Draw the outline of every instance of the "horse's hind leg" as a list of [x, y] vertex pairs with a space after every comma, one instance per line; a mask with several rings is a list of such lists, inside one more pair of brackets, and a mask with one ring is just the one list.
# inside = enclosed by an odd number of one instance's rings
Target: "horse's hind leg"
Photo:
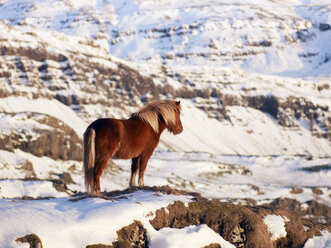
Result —
[[140, 157], [135, 157], [137, 158], [132, 158], [131, 171], [131, 176], [129, 186], [131, 188], [135, 187], [136, 185], [135, 181], [139, 166], [140, 161]]
[[94, 173], [95, 181], [95, 190], [99, 196], [101, 194], [100, 183], [100, 178], [102, 174], [103, 171], [107, 165], [109, 160], [111, 156], [111, 153], [107, 154], [103, 154], [103, 156], [98, 158], [97, 159], [95, 163]]

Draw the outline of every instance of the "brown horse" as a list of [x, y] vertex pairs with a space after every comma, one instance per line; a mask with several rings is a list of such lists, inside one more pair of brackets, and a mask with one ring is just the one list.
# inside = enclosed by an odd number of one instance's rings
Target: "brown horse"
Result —
[[180, 102], [169, 100], [164, 100], [151, 103], [147, 105], [138, 112], [132, 114], [130, 118], [125, 120], [113, 119], [108, 118], [98, 119], [89, 125], [84, 134], [84, 163], [85, 185], [88, 193], [96, 194], [101, 194], [100, 187], [100, 177], [110, 158], [127, 159], [132, 159], [131, 170], [130, 188], [135, 186], [135, 179], [139, 168], [139, 186], [144, 186], [144, 174], [148, 161], [159, 142], [160, 136], [166, 128], [174, 134], [179, 134], [184, 130], [180, 118], [180, 113], [181, 109]]

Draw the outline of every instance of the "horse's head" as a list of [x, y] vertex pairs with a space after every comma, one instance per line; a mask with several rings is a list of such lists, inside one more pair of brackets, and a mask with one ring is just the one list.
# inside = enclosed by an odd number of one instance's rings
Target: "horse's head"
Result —
[[[181, 122], [180, 117], [181, 108], [180, 101], [166, 100], [162, 100], [160, 101], [153, 102], [147, 105], [142, 109], [138, 112], [131, 115], [131, 119], [139, 119], [144, 121], [151, 126], [155, 133], [162, 133], [166, 127], [169, 131], [174, 134], [179, 134], [183, 131], [183, 127]], [[162, 126], [160, 129], [160, 124]]]
[[167, 129], [172, 133], [176, 135], [181, 133], [183, 130], [183, 128], [180, 117], [181, 108], [180, 101], [178, 101], [174, 104], [176, 104], [177, 108], [175, 112], [175, 122], [171, 123], [168, 124]]

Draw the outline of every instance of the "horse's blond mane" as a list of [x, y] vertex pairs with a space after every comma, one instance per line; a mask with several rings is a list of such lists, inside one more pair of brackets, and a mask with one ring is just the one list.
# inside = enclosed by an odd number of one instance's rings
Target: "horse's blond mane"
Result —
[[131, 113], [131, 118], [138, 118], [148, 123], [157, 134], [159, 130], [159, 124], [158, 117], [159, 113], [163, 118], [167, 126], [176, 124], [176, 114], [179, 114], [181, 109], [180, 110], [180, 106], [176, 101], [170, 100], [160, 100], [162, 101], [158, 101], [150, 103], [137, 112], [132, 114]]

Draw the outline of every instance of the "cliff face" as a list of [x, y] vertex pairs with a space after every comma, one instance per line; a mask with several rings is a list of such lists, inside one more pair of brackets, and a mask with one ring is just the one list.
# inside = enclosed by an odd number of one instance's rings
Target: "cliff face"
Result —
[[[330, 91], [329, 84], [322, 80], [316, 81], [297, 78], [286, 78], [249, 73], [238, 69], [191, 66], [154, 66], [146, 64], [133, 64], [114, 58], [91, 40], [83, 38], [73, 38], [60, 33], [25, 32], [7, 24], [1, 24], [2, 37], [0, 42], [1, 52], [1, 61], [0, 76], [1, 90], [0, 95], [2, 100], [1, 109], [4, 113], [19, 112], [14, 106], [9, 107], [6, 99], [16, 97], [18, 104], [23, 98], [32, 101], [39, 99], [57, 100], [75, 112], [82, 121], [87, 123], [99, 117], [108, 117], [126, 118], [146, 102], [163, 98], [188, 99], [185, 103], [204, 113], [210, 121], [217, 120], [219, 126], [235, 130], [239, 129], [244, 140], [249, 143], [253, 139], [262, 140], [263, 145], [250, 144], [244, 149], [233, 146], [227, 150], [219, 148], [211, 150], [220, 153], [232, 153], [261, 155], [280, 154], [309, 154], [317, 156], [328, 156], [330, 149], [330, 100], [327, 96]], [[270, 137], [276, 134], [284, 139], [290, 139], [288, 143], [279, 141], [279, 148], [274, 148], [271, 140], [267, 140], [266, 132], [261, 133], [262, 129], [269, 130]], [[184, 151], [199, 150], [201, 146], [197, 143], [194, 147], [181, 146]], [[40, 112], [40, 107], [26, 108], [21, 111]], [[74, 124], [67, 122], [81, 137], [83, 126], [78, 131]], [[45, 113], [57, 118], [59, 117], [50, 109]], [[299, 136], [308, 144], [304, 147], [301, 142], [297, 142]], [[228, 142], [220, 141], [218, 147], [227, 146]], [[172, 146], [166, 139], [163, 143], [164, 147]], [[190, 130], [192, 136], [196, 135], [194, 130]], [[257, 126], [262, 126], [261, 131], [257, 130]], [[257, 121], [253, 126], [252, 120]], [[18, 140], [18, 136], [11, 138]], [[186, 116], [190, 115], [187, 111]]]

